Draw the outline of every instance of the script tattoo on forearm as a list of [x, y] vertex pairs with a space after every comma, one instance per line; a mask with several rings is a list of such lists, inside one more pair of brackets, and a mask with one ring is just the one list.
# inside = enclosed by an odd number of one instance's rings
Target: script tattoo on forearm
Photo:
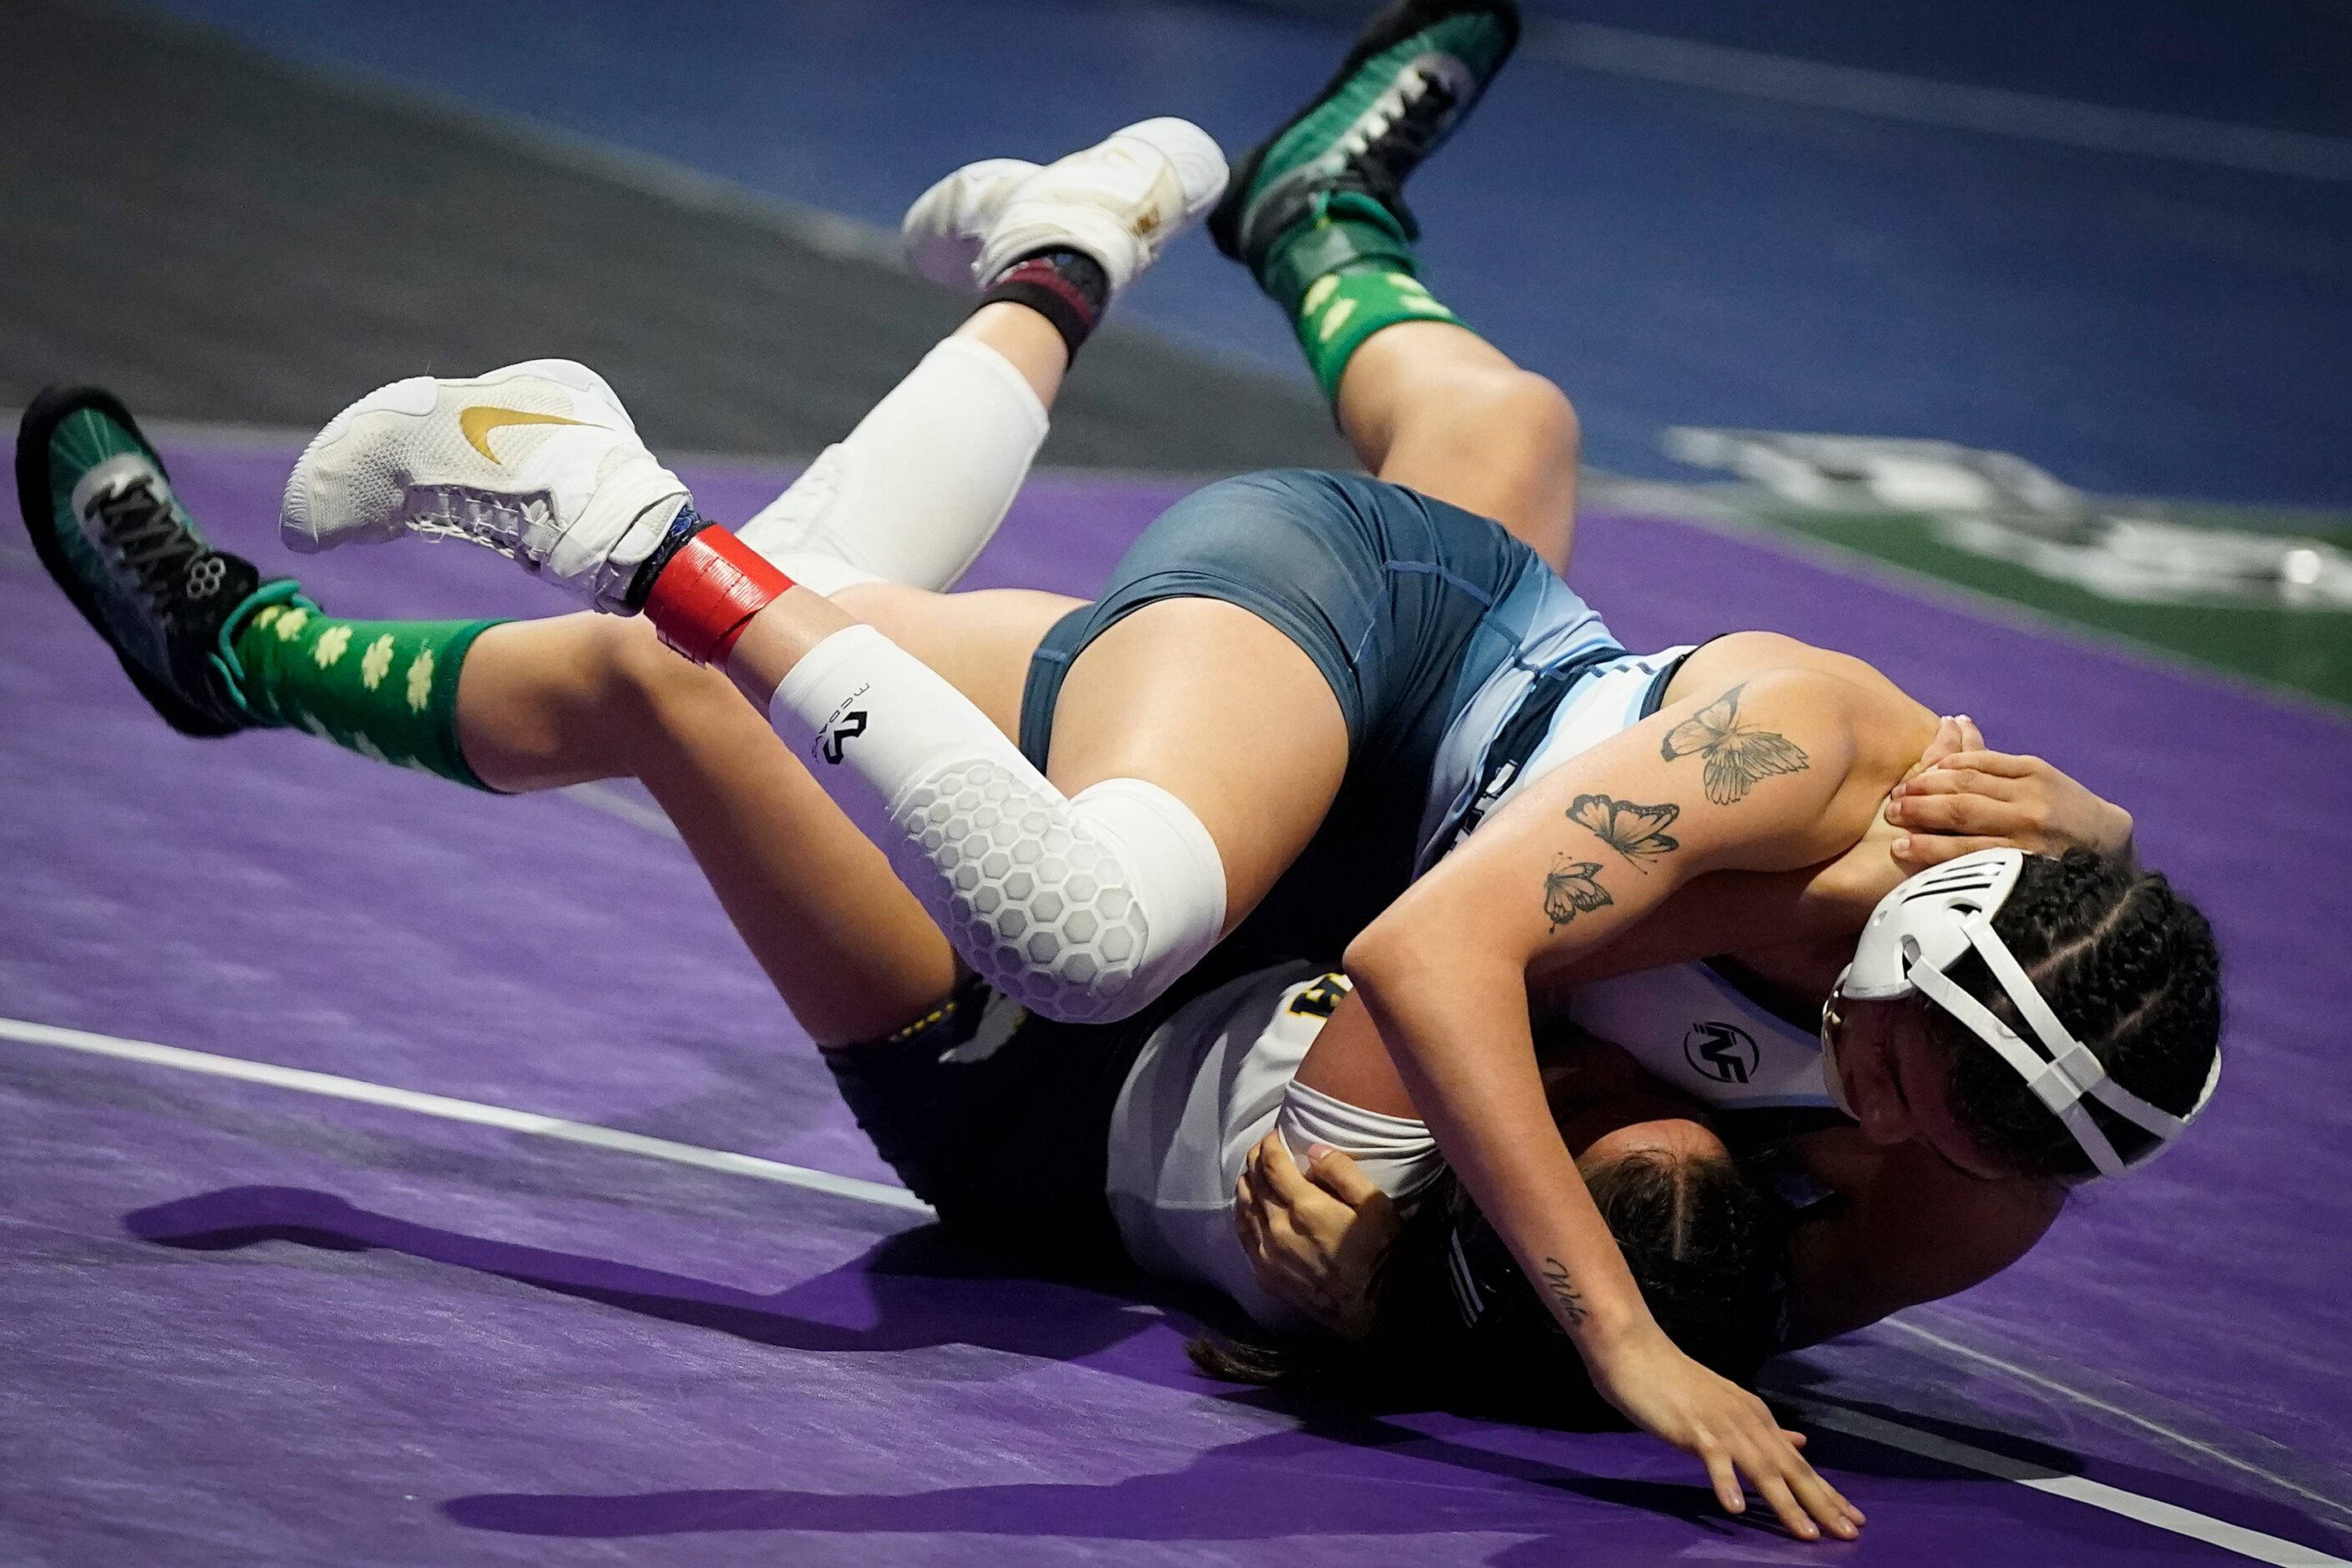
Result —
[[1594, 834], [1608, 847], [1645, 876], [1648, 870], [1642, 861], [1668, 855], [1680, 847], [1678, 841], [1664, 831], [1678, 818], [1680, 807], [1675, 804], [1638, 805], [1596, 794], [1577, 796], [1566, 812], [1567, 818]]
[[1614, 902], [1597, 879], [1602, 868], [1599, 863], [1576, 861], [1561, 854], [1544, 879], [1544, 909], [1554, 932], [1581, 914], [1591, 912]]
[[1580, 1326], [1589, 1313], [1565, 1267], [1556, 1257], [1544, 1258], [1540, 1271], [1545, 1285], [1570, 1326]]
[[1762, 778], [1801, 772], [1811, 765], [1806, 752], [1781, 735], [1739, 721], [1738, 705], [1745, 682], [1687, 720], [1673, 727], [1662, 743], [1662, 757], [1668, 762], [1695, 753], [1702, 756], [1704, 786], [1709, 801], [1720, 805], [1736, 804]]

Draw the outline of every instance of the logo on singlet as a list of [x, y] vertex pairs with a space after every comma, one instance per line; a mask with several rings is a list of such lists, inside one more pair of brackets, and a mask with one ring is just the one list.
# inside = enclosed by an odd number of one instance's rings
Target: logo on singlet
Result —
[[837, 765], [844, 760], [844, 749], [847, 742], [863, 734], [867, 725], [867, 710], [856, 710], [841, 716], [839, 721], [832, 727], [823, 739], [823, 753], [827, 763]]
[[1351, 990], [1351, 984], [1343, 973], [1328, 973], [1299, 988], [1288, 1005], [1287, 1011], [1292, 1015], [1328, 1019], [1333, 1015], [1340, 1002]]
[[1685, 1037], [1683, 1049], [1692, 1068], [1703, 1076], [1718, 1082], [1744, 1085], [1748, 1082], [1759, 1060], [1759, 1047], [1750, 1035], [1732, 1025], [1709, 1021], [1694, 1026]]

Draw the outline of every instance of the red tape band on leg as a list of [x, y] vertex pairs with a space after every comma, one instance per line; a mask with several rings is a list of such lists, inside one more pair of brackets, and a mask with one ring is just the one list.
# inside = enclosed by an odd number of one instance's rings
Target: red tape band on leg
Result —
[[792, 580], [722, 526], [711, 525], [680, 546], [652, 584], [644, 611], [666, 643], [698, 664], [722, 665], [753, 616], [794, 585]]

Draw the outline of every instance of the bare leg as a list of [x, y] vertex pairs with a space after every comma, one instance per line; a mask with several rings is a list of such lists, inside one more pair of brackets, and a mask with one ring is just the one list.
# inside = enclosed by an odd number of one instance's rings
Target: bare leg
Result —
[[1336, 401], [1339, 420], [1361, 459], [1379, 477], [1496, 520], [1557, 570], [1565, 571], [1572, 547], [1580, 432], [1573, 406], [1556, 384], [1518, 366], [1475, 333], [1449, 322], [1407, 321], [1388, 327], [1364, 342], [1346, 365]]
[[[725, 678], [664, 649], [645, 623], [582, 616], [496, 626], [476, 641], [459, 678], [459, 739], [470, 766], [491, 786], [514, 793], [621, 775], [639, 778], [678, 829], [743, 940], [803, 1026], [822, 1045], [838, 1045], [881, 1037], [935, 1005], [953, 984], [956, 963], [945, 940], [878, 851], [829, 798], [755, 710], [737, 697]], [[1049, 625], [1078, 601], [1022, 590], [947, 596], [890, 583], [846, 587], [838, 600], [954, 683], [1009, 735], [1015, 735], [1028, 658]], [[1050, 407], [1069, 359], [1058, 332], [1039, 314], [1016, 304], [995, 304], [975, 312], [957, 331], [1001, 353]]]
[[[1066, 793], [1113, 777], [1150, 778], [1189, 805], [1215, 841], [1226, 871], [1228, 930], [1248, 913], [1310, 840], [1335, 796], [1349, 760], [1344, 717], [1322, 674], [1286, 636], [1245, 610], [1218, 600], [1181, 599], [1150, 605], [1110, 627], [1074, 663], [1058, 704], [1049, 777]], [[1338, 413], [1361, 458], [1378, 476], [1499, 521], [1557, 570], [1565, 570], [1572, 544], [1579, 440], [1575, 412], [1557, 385], [1520, 368], [1474, 332], [1453, 323], [1409, 321], [1375, 332], [1350, 358], [1339, 388]], [[1248, 693], [1248, 721], [1238, 722], [1232, 694]]]
[[[1072, 668], [1060, 698], [1048, 777], [1068, 795], [1108, 778], [1150, 778], [1184, 801], [1215, 841], [1226, 874], [1228, 930], [1250, 911], [1310, 839], [1336, 795], [1349, 755], [1344, 718], [1320, 671], [1286, 637], [1246, 611], [1218, 600], [1180, 599], [1146, 606], [1098, 637]], [[1402, 322], [1374, 334], [1350, 359], [1337, 400], [1341, 421], [1365, 463], [1381, 477], [1496, 519], [1556, 568], [1565, 569], [1572, 539], [1578, 450], [1576, 416], [1560, 390], [1456, 324]], [[1028, 605], [1003, 605], [989, 637], [966, 626], [946, 639], [908, 590], [872, 584], [839, 595], [841, 609], [870, 622], [965, 691], [1006, 734], [1016, 734], [1022, 665], [1006, 657], [1006, 643], [1034, 643], [1066, 600], [1039, 619]], [[980, 310], [961, 329], [1005, 355], [1049, 405], [1068, 363], [1058, 336], [1039, 314], [1002, 304]], [[1249, 692], [1249, 722], [1235, 722], [1232, 692]], [[772, 685], [762, 671], [745, 689]]]
[[[1309, 841], [1335, 797], [1349, 758], [1344, 717], [1318, 668], [1282, 633], [1238, 606], [1210, 599], [1174, 599], [1139, 609], [1090, 644], [1062, 689], [1047, 777], [1067, 795], [1108, 779], [1148, 779], [1181, 800], [1209, 834], [1223, 867], [1226, 930], [1244, 919]], [[1397, 324], [1372, 336], [1350, 361], [1340, 389], [1339, 412], [1367, 464], [1387, 478], [1502, 521], [1558, 569], [1567, 561], [1575, 506], [1575, 416], [1559, 392], [1458, 325], [1423, 321]], [[913, 589], [872, 582], [839, 591], [831, 605], [799, 592], [786, 595], [787, 615], [762, 615], [737, 646], [730, 669], [743, 694], [763, 709], [782, 673], [830, 634], [862, 618], [960, 689], [1004, 735], [1015, 735], [1027, 653], [1069, 602], [1048, 595], [961, 595], [952, 626], [930, 613], [944, 601]], [[1058, 335], [1038, 313], [1013, 304], [981, 310], [961, 329], [1010, 361], [1043, 402], [1055, 396], [1068, 361]], [[1231, 693], [1248, 693], [1248, 721], [1238, 722]]]
[[[1146, 606], [1102, 634], [1074, 666], [1060, 695], [1048, 777], [1067, 795], [1111, 778], [1149, 778], [1184, 800], [1215, 840], [1227, 878], [1228, 929], [1249, 912], [1313, 836], [1338, 789], [1348, 758], [1344, 718], [1321, 673], [1286, 637], [1250, 613], [1221, 601], [1183, 598]], [[1008, 605], [980, 610], [950, 647], [918, 604], [879, 596], [909, 592], [875, 586], [841, 596], [843, 609], [874, 623], [976, 701], [1007, 734], [1017, 735], [1020, 681], [1026, 670], [1004, 658], [1006, 645], [1024, 639], [1030, 649], [1072, 602], [1057, 600], [1045, 619], [1034, 619], [1031, 605]], [[961, 329], [1006, 355], [1049, 405], [1068, 362], [1059, 337], [1041, 315], [1016, 305], [1000, 304], [978, 311]], [[1444, 394], [1410, 385], [1387, 400], [1412, 406]], [[1237, 724], [1227, 694], [1250, 692], [1250, 721]], [[1499, 362], [1501, 356], [1465, 331], [1452, 333]], [[1430, 435], [1408, 428], [1408, 436], [1432, 446]], [[1149, 726], [1131, 721], [1139, 712], [1153, 715]]]
[[[1212, 842], [1221, 866], [1225, 931], [1247, 915], [1309, 840], [1336, 795], [1349, 756], [1344, 714], [1318, 667], [1287, 636], [1244, 609], [1218, 599], [1180, 598], [1147, 604], [1097, 638], [1073, 665], [1058, 705], [1047, 777], [1066, 798], [1106, 779], [1146, 780], [1183, 803]], [[793, 586], [751, 618], [728, 658], [728, 676], [756, 709], [766, 709], [786, 674], [831, 637], [859, 625], [842, 605]], [[869, 689], [873, 679], [854, 663], [827, 667], [825, 683], [793, 698], [798, 722], [814, 726], [811, 713]], [[877, 671], [911, 667], [905, 647], [890, 648]], [[943, 722], [962, 730], [963, 722], [933, 698], [920, 698]], [[900, 780], [875, 781], [888, 795]]]
[[[634, 776], [643, 782], [677, 826], [742, 938], [801, 1024], [823, 1046], [877, 1038], [920, 1015], [950, 991], [957, 970], [948, 942], [877, 850], [830, 799], [755, 709], [740, 699], [722, 674], [692, 665], [661, 646], [644, 622], [585, 615], [499, 626], [483, 634], [467, 655], [458, 687], [458, 735], [468, 763], [493, 788], [520, 792], [601, 778]], [[877, 624], [972, 684], [970, 695], [1008, 729], [1016, 724], [1021, 673], [1045, 626], [1076, 602], [1047, 595], [1017, 593], [938, 596], [888, 584], [853, 591]]]
[[1286, 635], [1245, 609], [1221, 600], [1182, 597], [1147, 605], [1108, 628], [1073, 663], [1057, 704], [1048, 777], [1068, 795], [1111, 777], [1149, 779], [1190, 806], [1215, 843], [1226, 875], [1226, 930], [1245, 917], [1303, 850], [1336, 797], [1349, 755], [1344, 714], [1322, 672]]

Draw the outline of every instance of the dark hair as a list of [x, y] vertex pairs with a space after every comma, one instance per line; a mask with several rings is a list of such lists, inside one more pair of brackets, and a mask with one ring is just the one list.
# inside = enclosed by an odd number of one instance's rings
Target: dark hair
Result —
[[[2105, 1065], [2117, 1084], [2161, 1110], [2180, 1116], [2194, 1107], [2216, 1059], [2221, 1017], [2219, 952], [2207, 919], [2164, 878], [2077, 848], [2058, 858], [2031, 855], [1992, 925], [2063, 1025]], [[1956, 1019], [1923, 998], [1918, 1002], [1928, 1035], [1947, 1055], [1948, 1093], [1955, 1118], [1989, 1155], [2020, 1174], [2055, 1181], [2090, 1175], [2095, 1168], [2071, 1132], [2033, 1094], [2021, 1076]], [[1977, 954], [1970, 951], [1948, 974], [2024, 1039], [2035, 1037]], [[2155, 1136], [2087, 1097], [2088, 1112], [2124, 1160], [2147, 1149]]]
[[[1420, 1201], [1374, 1278], [1372, 1329], [1365, 1342], [1279, 1348], [1198, 1338], [1188, 1348], [1196, 1366], [1226, 1381], [1303, 1386], [1374, 1403], [1418, 1402], [1471, 1414], [1536, 1423], [1585, 1425], [1616, 1419], [1591, 1385], [1579, 1352], [1450, 1172]], [[1584, 1170], [1586, 1183], [1660, 1326], [1686, 1354], [1745, 1384], [1777, 1345], [1780, 1330], [1780, 1239], [1764, 1200], [1735, 1162], [1722, 1155], [1684, 1157], [1647, 1149]]]

